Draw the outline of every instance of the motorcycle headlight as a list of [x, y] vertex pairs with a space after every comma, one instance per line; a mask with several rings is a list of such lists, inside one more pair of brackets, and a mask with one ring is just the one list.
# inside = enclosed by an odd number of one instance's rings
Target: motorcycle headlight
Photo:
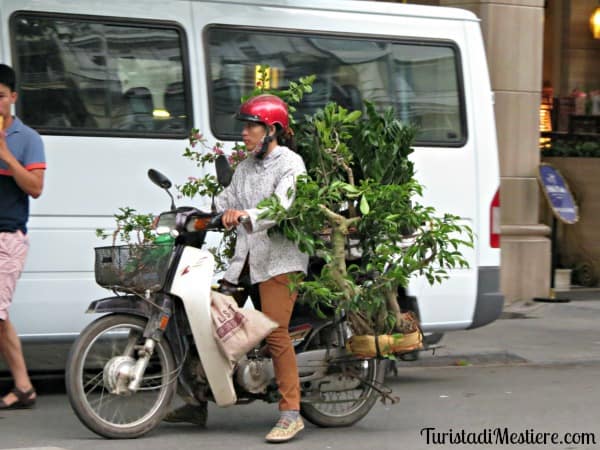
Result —
[[159, 217], [155, 227], [157, 234], [164, 234], [169, 232], [175, 228], [176, 224], [176, 212], [164, 212], [166, 213], [161, 213]]

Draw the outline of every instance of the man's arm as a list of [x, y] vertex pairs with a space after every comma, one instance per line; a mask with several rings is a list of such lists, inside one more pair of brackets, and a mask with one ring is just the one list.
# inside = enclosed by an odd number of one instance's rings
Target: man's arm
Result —
[[28, 170], [20, 164], [8, 148], [3, 134], [0, 138], [0, 160], [4, 161], [8, 167], [10, 173], [19, 187], [27, 194], [34, 198], [38, 198], [41, 194], [43, 189], [44, 175], [44, 169], [38, 169]]

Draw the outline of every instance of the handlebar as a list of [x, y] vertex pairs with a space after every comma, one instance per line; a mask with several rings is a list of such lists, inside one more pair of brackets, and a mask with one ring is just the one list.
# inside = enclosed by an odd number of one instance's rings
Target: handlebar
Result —
[[[213, 229], [223, 229], [224, 227], [222, 221], [223, 213], [219, 213], [211, 217], [206, 227], [207, 230]], [[238, 220], [240, 224], [252, 223], [249, 216], [240, 216]]]
[[222, 221], [222, 217], [223, 213], [219, 213], [219, 214], [214, 215], [210, 220], [207, 226], [207, 229], [221, 229], [223, 228]]
[[[155, 224], [155, 229], [160, 226], [170, 230], [175, 230], [180, 233], [183, 232], [192, 232], [214, 230], [223, 230], [224, 228], [222, 221], [223, 213], [214, 214], [216, 213], [207, 212], [191, 207], [181, 207], [174, 211], [170, 211], [161, 213]], [[251, 221], [249, 216], [244, 215], [237, 218], [240, 224], [250, 223]]]
[[[180, 207], [173, 211], [169, 211], [161, 213], [154, 227], [157, 231], [158, 235], [171, 234], [171, 236], [176, 238], [176, 243], [201, 248], [204, 243], [205, 236], [207, 231], [223, 231], [225, 228], [222, 222], [223, 213], [216, 214], [211, 212], [202, 211], [192, 207]], [[245, 224], [251, 221], [249, 216], [243, 215], [238, 218], [239, 224]]]

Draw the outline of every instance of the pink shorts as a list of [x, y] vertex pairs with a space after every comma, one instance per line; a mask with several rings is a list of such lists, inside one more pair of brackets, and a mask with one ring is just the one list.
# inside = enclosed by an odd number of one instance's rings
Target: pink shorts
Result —
[[29, 245], [28, 237], [20, 231], [12, 233], [6, 232], [0, 232], [0, 320], [8, 320], [8, 309], [11, 303], [17, 281], [23, 269]]

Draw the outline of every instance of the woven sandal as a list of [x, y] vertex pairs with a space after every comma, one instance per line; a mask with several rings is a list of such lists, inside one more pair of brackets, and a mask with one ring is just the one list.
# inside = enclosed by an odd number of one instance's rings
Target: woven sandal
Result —
[[304, 429], [304, 424], [301, 418], [299, 416], [297, 420], [292, 420], [285, 418], [280, 418], [277, 423], [272, 429], [266, 436], [265, 438], [267, 442], [274, 443], [286, 442], [294, 438], [300, 431]]
[[15, 395], [17, 399], [16, 401], [10, 404], [5, 403], [3, 400], [0, 400], [0, 411], [5, 410], [26, 409], [30, 409], [34, 407], [36, 402], [36, 397], [32, 398], [30, 397], [36, 393], [33, 387], [27, 391], [22, 391], [15, 387], [10, 391]]

